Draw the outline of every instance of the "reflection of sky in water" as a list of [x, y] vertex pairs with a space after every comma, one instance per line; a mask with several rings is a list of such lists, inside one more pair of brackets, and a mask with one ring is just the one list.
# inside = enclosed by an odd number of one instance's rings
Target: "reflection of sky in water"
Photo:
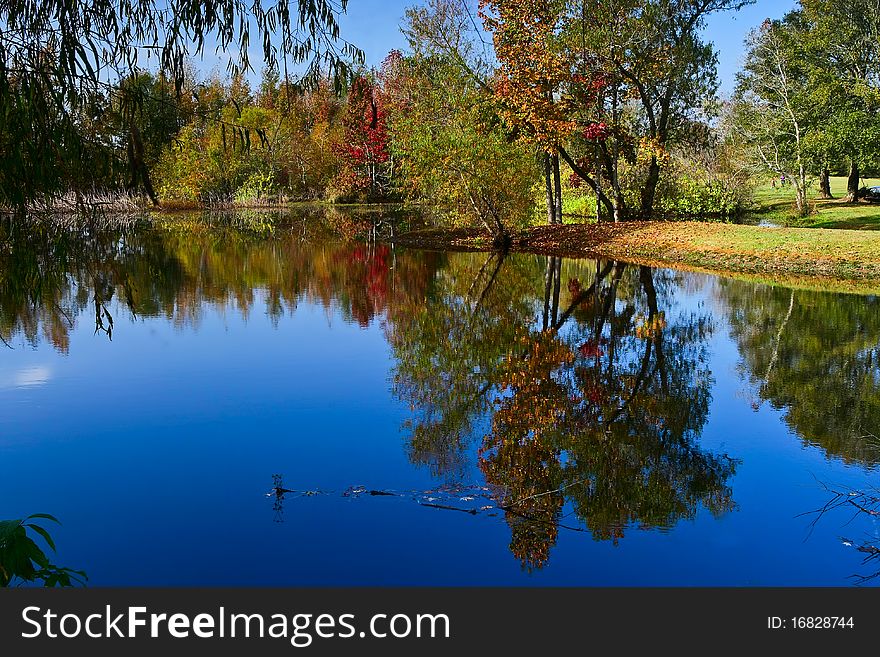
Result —
[[52, 372], [49, 367], [41, 365], [22, 368], [11, 373], [2, 372], [4, 368], [0, 367], [0, 389], [30, 387], [46, 385], [52, 376]]
[[[254, 291], [246, 317], [219, 304], [200, 303], [196, 294], [189, 309], [200, 321], [182, 324], [161, 316], [131, 316], [115, 299], [111, 306], [115, 322], [112, 342], [89, 325], [90, 307], [78, 317], [66, 355], [45, 340], [34, 347], [15, 339], [0, 355], [0, 519], [42, 512], [60, 516], [58, 562], [87, 570], [92, 585], [402, 585], [847, 584], [846, 578], [859, 570], [860, 555], [841, 546], [839, 517], [821, 522], [807, 540], [809, 520], [797, 516], [827, 501], [816, 480], [864, 486], [867, 470], [856, 462], [847, 464], [804, 442], [783, 422], [783, 412], [766, 404], [753, 411], [736, 370], [742, 357], [730, 333], [715, 278], [689, 274], [673, 280], [674, 301], [662, 308], [671, 326], [692, 313], [710, 313], [715, 328], [707, 344], [707, 365], [712, 377], [709, 413], [698, 448], [742, 461], [731, 483], [736, 510], [716, 518], [704, 510], [661, 531], [630, 529], [619, 543], [592, 540], [590, 534], [561, 531], [546, 568], [527, 574], [510, 552], [511, 531], [503, 519], [426, 509], [398, 498], [343, 499], [340, 494], [285, 500], [283, 524], [273, 522], [272, 502], [265, 497], [277, 472], [289, 488], [342, 491], [349, 487], [424, 491], [439, 484], [426, 468], [414, 466], [407, 453], [409, 406], [390, 393], [396, 360], [388, 337], [394, 318], [357, 321], [338, 298], [326, 306], [315, 298], [302, 298], [293, 310], [274, 314], [265, 291]], [[483, 482], [473, 457], [489, 422], [476, 421], [463, 482]], [[563, 522], [577, 524], [569, 504]], [[533, 286], [540, 294], [545, 283], [538, 277]], [[497, 284], [506, 285], [504, 269]]]

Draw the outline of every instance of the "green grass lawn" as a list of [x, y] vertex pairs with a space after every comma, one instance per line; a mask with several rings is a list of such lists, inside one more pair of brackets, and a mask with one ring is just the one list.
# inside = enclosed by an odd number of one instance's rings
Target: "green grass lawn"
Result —
[[[831, 188], [834, 199], [828, 200], [817, 198], [816, 184], [810, 191], [811, 214], [805, 218], [798, 218], [794, 206], [794, 189], [790, 186], [773, 188], [768, 177], [766, 183], [757, 187], [753, 195], [753, 207], [746, 215], [748, 223], [767, 222], [781, 226], [815, 228], [868, 230], [880, 230], [880, 203], [869, 203], [847, 204], [843, 200], [846, 195], [847, 177], [831, 177]], [[565, 223], [579, 223], [594, 220], [596, 210], [594, 197], [582, 191], [564, 188], [563, 194]], [[539, 226], [546, 221], [543, 195], [536, 204], [534, 223]], [[862, 185], [870, 187], [880, 184], [880, 178], [863, 178]], [[536, 196], [544, 190], [536, 187]]]
[[[816, 189], [811, 190], [811, 204], [814, 210], [808, 217], [802, 218], [797, 217], [794, 210], [794, 192], [792, 187], [774, 189], [769, 182], [757, 188], [754, 195], [756, 207], [750, 215], [755, 219], [789, 226], [819, 228], [841, 228], [865, 230], [880, 230], [880, 203], [871, 204], [863, 202], [856, 204], [846, 204], [841, 200], [846, 194], [846, 177], [831, 177], [831, 188], [834, 200], [816, 199]], [[866, 178], [862, 182], [866, 187], [880, 185], [880, 179]]]

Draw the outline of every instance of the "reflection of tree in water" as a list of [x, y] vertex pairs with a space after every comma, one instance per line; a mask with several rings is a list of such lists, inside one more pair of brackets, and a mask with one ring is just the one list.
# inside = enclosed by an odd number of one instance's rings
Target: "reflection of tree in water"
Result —
[[736, 466], [729, 458], [704, 452], [696, 443], [708, 414], [711, 380], [705, 347], [713, 326], [705, 315], [673, 310], [674, 277], [619, 263], [582, 264], [523, 257], [511, 258], [492, 283], [476, 257], [461, 256], [443, 271], [434, 298], [415, 320], [395, 325], [392, 340], [398, 360], [395, 391], [416, 408], [411, 437], [412, 457], [445, 475], [464, 460], [469, 438], [485, 426], [478, 462], [488, 482], [499, 490], [512, 532], [511, 550], [529, 569], [545, 565], [567, 506], [597, 539], [620, 540], [627, 527], [669, 528], [681, 519], [694, 517], [701, 504], [717, 515], [733, 507], [728, 481]]
[[753, 392], [756, 408], [765, 401], [785, 412], [784, 420], [806, 444], [819, 446], [830, 456], [872, 467], [880, 461], [880, 445], [875, 437], [880, 426], [880, 298], [844, 295], [750, 284], [731, 280], [720, 281], [719, 295], [727, 308], [732, 335], [740, 351], [742, 372]]
[[[732, 335], [739, 348], [742, 376], [747, 381], [756, 411], [764, 402], [784, 412], [784, 420], [805, 444], [821, 448], [829, 458], [839, 458], [850, 464], [858, 464], [875, 473], [880, 457], [880, 342], [880, 299], [874, 296], [844, 295], [750, 284], [731, 280], [722, 280], [717, 293], [726, 307]], [[880, 576], [876, 565], [880, 555], [877, 537], [876, 519], [880, 514], [880, 493], [872, 486], [852, 490], [823, 483], [829, 498], [823, 509], [805, 511], [816, 514], [814, 523], [828, 516], [823, 522], [836, 522], [850, 537], [842, 542], [863, 555], [866, 573], [854, 575], [856, 583], [873, 582]], [[867, 537], [858, 529], [861, 525], [867, 527]]]
[[[80, 316], [93, 310], [97, 328], [111, 332], [111, 315], [121, 307], [141, 317], [162, 317], [179, 326], [197, 325], [206, 307], [235, 308], [246, 317], [260, 294], [266, 299], [270, 315], [276, 322], [303, 300], [333, 308], [361, 326], [382, 318], [396, 358], [393, 391], [413, 407], [408, 440], [412, 461], [428, 465], [440, 477], [454, 477], [473, 469], [474, 438], [482, 436], [476, 462], [511, 527], [513, 552], [530, 568], [545, 564], [561, 524], [577, 525], [600, 539], [619, 539], [628, 527], [665, 528], [694, 515], [701, 504], [719, 514], [732, 506], [727, 481], [734, 469], [728, 458], [705, 453], [696, 444], [708, 410], [710, 379], [704, 356], [711, 327], [705, 316], [676, 311], [672, 297], [678, 283], [672, 276], [618, 263], [571, 262], [537, 257], [397, 251], [381, 244], [331, 240], [311, 218], [267, 223], [258, 218], [229, 225], [180, 220], [147, 227], [135, 224], [97, 230], [87, 225], [0, 223], [0, 332], [7, 340], [17, 335], [35, 344], [44, 335], [61, 351], [69, 347], [69, 331]], [[576, 520], [563, 520], [568, 507]]]
[[410, 404], [417, 417], [408, 423], [410, 456], [414, 462], [429, 465], [436, 475], [461, 472], [468, 462], [469, 438], [492, 402], [487, 394], [497, 377], [504, 357], [525, 321], [533, 313], [533, 299], [525, 292], [540, 275], [537, 263], [520, 259], [506, 269], [504, 284], [489, 284], [505, 264], [502, 256], [480, 254], [470, 255], [460, 254], [438, 272], [427, 299], [413, 299], [411, 304], [397, 307], [390, 318], [388, 336], [397, 360], [393, 382], [393, 393]]
[[94, 311], [95, 329], [112, 335], [113, 321], [110, 309], [114, 296], [118, 296], [133, 304], [132, 280], [125, 264], [136, 248], [127, 237], [132, 222], [126, 222], [111, 230], [99, 230], [88, 223], [73, 229], [55, 222], [21, 222], [5, 219], [0, 224], [0, 335], [6, 343], [18, 335], [33, 346], [42, 338], [50, 341], [61, 353], [69, 350], [69, 334], [79, 314], [91, 306]]
[[[345, 318], [365, 326], [386, 313], [390, 304], [405, 303], [410, 295], [422, 299], [440, 258], [435, 254], [397, 253], [382, 244], [334, 240], [318, 216], [309, 215], [271, 222], [259, 216], [249, 221], [212, 221], [176, 219], [153, 226], [129, 221], [110, 223], [99, 230], [87, 222], [58, 222], [52, 221], [0, 222], [0, 337], [7, 343], [17, 336], [34, 345], [44, 337], [62, 352], [69, 350], [69, 334], [80, 314], [89, 313], [97, 330], [113, 337], [115, 304], [140, 317], [162, 317], [178, 326], [197, 326], [206, 308], [235, 308], [246, 318], [259, 295], [264, 295], [270, 316], [276, 323], [302, 300], [338, 309]], [[351, 232], [357, 222], [347, 219]]]

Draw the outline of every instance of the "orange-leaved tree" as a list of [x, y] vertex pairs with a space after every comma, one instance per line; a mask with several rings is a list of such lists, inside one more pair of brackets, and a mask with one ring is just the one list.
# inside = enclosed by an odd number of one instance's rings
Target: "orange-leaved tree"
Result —
[[[712, 46], [700, 39], [707, 15], [724, 10], [737, 10], [751, 0], [480, 0], [480, 12], [487, 30], [491, 31], [500, 66], [496, 92], [512, 128], [550, 154], [548, 168], [556, 178], [556, 154], [568, 164], [578, 183], [582, 182], [592, 189], [604, 216], [617, 220], [633, 216], [646, 219], [652, 217], [660, 179], [671, 148], [681, 139], [688, 125], [701, 117], [716, 91], [716, 57]], [[556, 205], [550, 219], [558, 221], [560, 186], [548, 184], [548, 202]]]
[[[523, 139], [538, 146], [543, 156], [548, 221], [552, 224], [562, 222], [562, 196], [560, 166], [560, 155], [570, 160], [565, 146], [582, 131], [581, 137], [597, 141], [607, 139], [609, 127], [600, 116], [603, 109], [602, 97], [608, 77], [594, 65], [584, 66], [583, 53], [570, 48], [566, 34], [568, 22], [568, 3], [557, 0], [480, 0], [480, 14], [485, 26], [492, 34], [499, 65], [494, 87], [501, 114], [513, 131]], [[586, 182], [613, 214], [613, 206], [602, 191], [597, 176], [585, 175], [577, 179]], [[585, 160], [579, 164], [572, 163], [583, 171], [589, 167]]]

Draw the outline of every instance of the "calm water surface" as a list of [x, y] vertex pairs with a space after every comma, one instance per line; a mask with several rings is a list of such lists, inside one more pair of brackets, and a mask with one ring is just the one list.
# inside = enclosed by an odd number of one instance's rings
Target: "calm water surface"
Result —
[[880, 426], [880, 303], [877, 298], [804, 291], [614, 262], [425, 252], [330, 237], [305, 221], [273, 226], [254, 221], [92, 230], [5, 223], [0, 230], [0, 319], [0, 364], [0, 519], [47, 512], [59, 517], [57, 563], [87, 570], [91, 585], [846, 585], [877, 570], [856, 548], [880, 534], [869, 516], [838, 508], [811, 524], [833, 490], [867, 490], [876, 485]]

